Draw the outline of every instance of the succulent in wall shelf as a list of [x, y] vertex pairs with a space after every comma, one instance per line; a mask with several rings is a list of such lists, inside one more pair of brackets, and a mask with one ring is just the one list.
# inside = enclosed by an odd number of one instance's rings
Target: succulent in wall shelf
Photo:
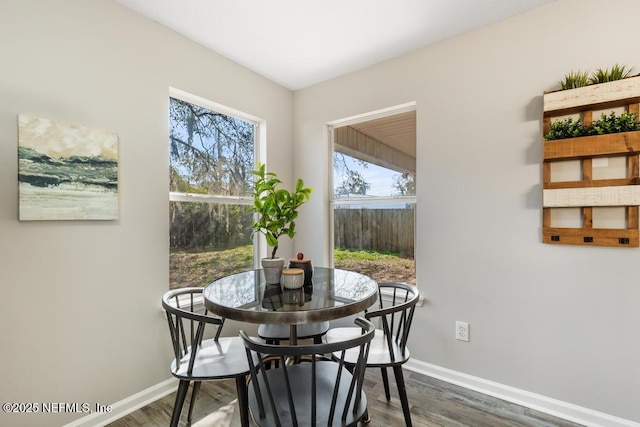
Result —
[[551, 123], [549, 132], [544, 137], [545, 140], [555, 140], [562, 139], [579, 137], [588, 135], [589, 129], [579, 120], [575, 120], [572, 118], [566, 118], [568, 119], [555, 121]]
[[597, 69], [592, 75], [590, 79], [590, 84], [596, 84], [614, 81], [623, 79], [630, 76], [631, 72], [633, 72], [633, 68], [628, 68], [624, 65], [621, 66], [616, 64], [609, 69]]
[[599, 68], [590, 75], [588, 71], [573, 71], [565, 75], [558, 83], [561, 90], [575, 89], [576, 88], [619, 80], [629, 77], [634, 70], [633, 66], [629, 68], [625, 65], [614, 64], [611, 68]]
[[589, 130], [589, 135], [599, 135], [635, 131], [640, 130], [640, 125], [637, 121], [637, 115], [633, 113], [623, 112], [620, 116], [616, 116], [613, 111], [608, 115], [602, 114], [600, 119], [593, 122]]
[[593, 121], [591, 126], [587, 127], [583, 125], [581, 121], [570, 118], [553, 122], [550, 124], [550, 130], [544, 137], [545, 140], [554, 140], [579, 137], [593, 135], [600, 135], [616, 133], [636, 131], [640, 130], [640, 123], [638, 123], [638, 116], [634, 113], [624, 112], [617, 116], [613, 111], [608, 115], [602, 114], [600, 119]]
[[588, 72], [579, 71], [575, 72], [572, 71], [564, 76], [564, 77], [559, 83], [561, 90], [574, 89], [574, 88], [583, 87], [589, 84], [589, 76]]

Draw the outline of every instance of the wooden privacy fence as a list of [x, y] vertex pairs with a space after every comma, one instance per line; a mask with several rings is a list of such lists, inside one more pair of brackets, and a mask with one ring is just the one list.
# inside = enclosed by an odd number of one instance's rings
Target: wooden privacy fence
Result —
[[394, 252], [404, 256], [413, 258], [414, 252], [414, 209], [334, 209], [334, 246], [352, 250], [369, 250]]

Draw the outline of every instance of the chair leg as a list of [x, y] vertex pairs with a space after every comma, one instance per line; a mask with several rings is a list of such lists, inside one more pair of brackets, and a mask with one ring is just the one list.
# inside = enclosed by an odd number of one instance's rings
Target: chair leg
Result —
[[187, 420], [187, 425], [190, 426], [192, 422], [192, 416], [195, 405], [201, 384], [201, 382], [196, 380], [193, 384], [192, 394], [190, 403], [189, 408]]
[[365, 411], [364, 416], [363, 414], [362, 420], [361, 420], [363, 424], [369, 424], [371, 421], [371, 419], [368, 412], [368, 408], [366, 408]]
[[386, 399], [388, 403], [391, 400], [389, 384], [388, 376], [387, 371], [385, 367], [381, 367], [381, 371]]
[[401, 364], [393, 367], [395, 377], [400, 399], [403, 411], [406, 426], [411, 427], [412, 425], [411, 417], [409, 407], [404, 379], [402, 367]]
[[244, 427], [249, 427], [249, 420], [248, 397], [248, 393], [246, 379], [245, 377], [236, 377], [236, 389], [238, 400], [239, 412], [240, 410], [241, 426]]
[[177, 427], [179, 422], [180, 417], [182, 408], [187, 394], [189, 385], [189, 381], [185, 380], [180, 380], [177, 392], [174, 407], [170, 424], [170, 427]]

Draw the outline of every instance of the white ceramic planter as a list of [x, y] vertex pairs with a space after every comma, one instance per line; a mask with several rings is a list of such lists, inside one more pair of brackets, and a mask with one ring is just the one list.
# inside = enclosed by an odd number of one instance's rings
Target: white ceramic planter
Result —
[[261, 258], [261, 266], [262, 264], [266, 284], [280, 284], [281, 276], [285, 260], [281, 257], [272, 259], [270, 258]]
[[284, 288], [289, 289], [297, 289], [301, 288], [304, 284], [304, 271], [299, 268], [287, 268], [282, 270], [281, 284]]

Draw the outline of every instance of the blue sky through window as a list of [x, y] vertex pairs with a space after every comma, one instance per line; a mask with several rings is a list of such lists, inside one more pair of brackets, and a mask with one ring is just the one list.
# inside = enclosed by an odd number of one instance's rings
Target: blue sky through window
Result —
[[[342, 154], [347, 167], [352, 170], [359, 172], [363, 176], [365, 181], [371, 185], [367, 191], [366, 196], [384, 197], [389, 196], [396, 195], [396, 191], [394, 187], [394, 178], [402, 176], [399, 172], [384, 168], [368, 162], [365, 168], [361, 162], [346, 154]], [[340, 186], [344, 181], [345, 177], [338, 168], [334, 167], [334, 190]]]

